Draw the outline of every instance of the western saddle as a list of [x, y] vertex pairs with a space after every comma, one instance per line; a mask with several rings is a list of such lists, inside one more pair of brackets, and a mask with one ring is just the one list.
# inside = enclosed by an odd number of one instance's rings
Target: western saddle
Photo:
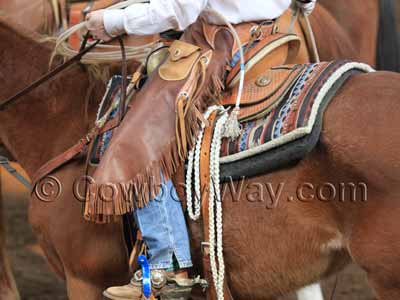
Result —
[[[300, 23], [295, 21], [292, 11], [287, 11], [282, 17], [275, 21], [258, 24], [252, 23], [241, 24], [235, 28], [238, 33], [244, 48], [245, 68], [246, 74], [238, 119], [240, 123], [263, 118], [273, 109], [279, 105], [287, 93], [303, 73], [305, 64], [311, 61], [308, 49], [306, 33]], [[209, 116], [209, 126], [205, 128], [200, 155], [200, 177], [201, 191], [205, 191], [201, 196], [203, 220], [204, 245], [210, 245], [209, 227], [209, 203], [214, 200], [210, 198], [210, 152], [214, 127], [216, 123], [216, 111]], [[221, 104], [228, 108], [234, 108], [240, 88], [240, 71], [242, 67], [239, 58], [239, 46], [235, 44], [232, 55], [233, 59], [229, 64], [226, 80], [226, 90], [221, 100]], [[204, 276], [209, 283], [213, 282], [213, 276], [210, 265], [210, 251], [209, 247], [203, 247], [203, 268]], [[222, 299], [218, 294], [216, 285], [210, 283], [207, 293], [207, 300]], [[224, 299], [232, 300], [233, 298], [225, 278], [223, 288]], [[216, 30], [211, 28], [206, 35], [211, 41]]]
[[[235, 26], [245, 50], [245, 65], [246, 77], [242, 99], [242, 106], [239, 116], [239, 121], [244, 122], [261, 118], [270, 112], [280, 101], [287, 90], [289, 90], [304, 70], [301, 65], [310, 62], [310, 58], [307, 33], [293, 15], [292, 11], [288, 10], [283, 16], [274, 21], [261, 23], [247, 23]], [[233, 107], [239, 90], [239, 74], [242, 67], [239, 60], [239, 45], [233, 45], [232, 59], [227, 68], [226, 89], [220, 103], [226, 107]], [[84, 151], [86, 147], [94, 138], [110, 129], [110, 124], [105, 124], [104, 128], [97, 128], [73, 147], [51, 161], [40, 170], [36, 179], [43, 177], [64, 163], [66, 158], [74, 157], [79, 153]], [[208, 164], [210, 155], [211, 138], [216, 115], [212, 114], [209, 121], [210, 126], [206, 128], [201, 152], [203, 156], [200, 161], [202, 183], [205, 187], [204, 191], [208, 191], [207, 185], [210, 177]], [[72, 24], [83, 20], [88, 6], [92, 9], [98, 9], [108, 6], [114, 2], [113, 0], [100, 0], [95, 2], [69, 2], [69, 19]], [[203, 203], [204, 244], [208, 243], [208, 199], [207, 195], [202, 195]], [[209, 251], [205, 248], [203, 261], [204, 275], [208, 282], [212, 282]], [[182, 45], [182, 41], [174, 41], [170, 47], [169, 53], [171, 57], [166, 61], [173, 60], [171, 49], [175, 49], [175, 53], [186, 54], [185, 49], [193, 49], [187, 45]], [[205, 36], [210, 46], [221, 26], [208, 26], [204, 30]], [[209, 300], [213, 300], [217, 297], [214, 287], [211, 283], [206, 295]], [[79, 47], [80, 36], [78, 35], [70, 38], [70, 44], [74, 47]], [[225, 283], [225, 298], [233, 299]], [[162, 66], [157, 70], [168, 77], [168, 71]], [[141, 78], [135, 74], [132, 84], [136, 85]], [[151, 70], [156, 70], [150, 57], [147, 61], [152, 65]], [[157, 62], [165, 61], [165, 57], [156, 59]], [[59, 2], [66, 8], [65, 0]], [[189, 65], [194, 63], [195, 59], [188, 61]]]

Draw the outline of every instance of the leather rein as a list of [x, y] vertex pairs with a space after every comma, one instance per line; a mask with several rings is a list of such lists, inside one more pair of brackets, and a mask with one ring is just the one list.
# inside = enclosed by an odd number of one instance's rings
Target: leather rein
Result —
[[[41, 77], [25, 88], [21, 90], [1, 103], [0, 104], [0, 111], [4, 110], [9, 106], [14, 103], [20, 98], [26, 95], [38, 87], [42, 85], [75, 63], [79, 62], [83, 56], [95, 48], [102, 41], [98, 40], [92, 44], [87, 47], [86, 46], [89, 36], [90, 35], [86, 34], [82, 43], [79, 53], [69, 59], [62, 64], [58, 66]], [[110, 42], [118, 39], [122, 42], [122, 36], [118, 36], [113, 38]], [[122, 51], [123, 46], [121, 46]]]
[[[118, 40], [120, 45], [122, 58], [122, 88], [120, 106], [120, 117], [104, 124], [102, 127], [96, 126], [92, 128], [89, 132], [74, 145], [64, 152], [49, 161], [40, 168], [33, 176], [31, 188], [33, 188], [36, 184], [39, 181], [50, 173], [86, 150], [89, 144], [99, 135], [120, 125], [120, 123], [125, 113], [126, 106], [127, 74], [127, 65], [125, 48], [122, 38], [124, 36], [118, 36], [111, 39], [109, 42]], [[65, 62], [41, 77], [28, 86], [17, 93], [13, 96], [7, 99], [0, 104], [0, 111], [4, 110], [8, 107], [13, 104], [21, 98], [48, 81], [75, 63], [78, 63], [84, 55], [94, 49], [101, 41], [99, 40], [86, 47], [87, 42], [89, 38], [89, 34], [86, 34], [82, 42], [81, 48], [78, 54], [72, 57]], [[1, 165], [6, 166], [5, 161], [1, 160]], [[15, 176], [15, 172], [10, 169], [9, 172]], [[23, 184], [28, 187], [28, 185], [24, 182]]]

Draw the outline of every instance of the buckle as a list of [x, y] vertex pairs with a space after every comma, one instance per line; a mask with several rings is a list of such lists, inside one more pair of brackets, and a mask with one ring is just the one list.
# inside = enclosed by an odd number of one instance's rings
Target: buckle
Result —
[[203, 254], [205, 253], [205, 249], [206, 247], [209, 248], [210, 247], [210, 243], [208, 242], [201, 242], [201, 250]]
[[263, 34], [261, 25], [256, 25], [258, 26], [253, 26], [250, 30], [250, 34], [253, 39], [257, 39], [256, 40], [261, 38], [262, 34]]

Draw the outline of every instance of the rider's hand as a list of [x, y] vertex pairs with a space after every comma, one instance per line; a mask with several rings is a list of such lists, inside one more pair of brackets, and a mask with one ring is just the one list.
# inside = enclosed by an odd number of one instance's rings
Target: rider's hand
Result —
[[303, 14], [307, 16], [311, 14], [314, 9], [316, 4], [316, 0], [296, 0], [296, 4], [298, 8], [299, 8], [302, 10]]
[[111, 37], [106, 31], [104, 25], [104, 10], [98, 10], [87, 14], [86, 18], [87, 24], [87, 28], [91, 33], [93, 38], [99, 40], [108, 41], [112, 38]]

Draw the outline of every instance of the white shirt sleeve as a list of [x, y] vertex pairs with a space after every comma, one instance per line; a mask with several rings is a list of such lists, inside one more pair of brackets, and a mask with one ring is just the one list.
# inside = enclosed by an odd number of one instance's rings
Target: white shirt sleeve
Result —
[[152, 0], [148, 3], [134, 4], [122, 10], [104, 10], [104, 25], [108, 34], [115, 36], [125, 32], [128, 34], [143, 35], [148, 35], [160, 33], [170, 29], [183, 30], [196, 21], [202, 11], [206, 8], [208, 0]]

